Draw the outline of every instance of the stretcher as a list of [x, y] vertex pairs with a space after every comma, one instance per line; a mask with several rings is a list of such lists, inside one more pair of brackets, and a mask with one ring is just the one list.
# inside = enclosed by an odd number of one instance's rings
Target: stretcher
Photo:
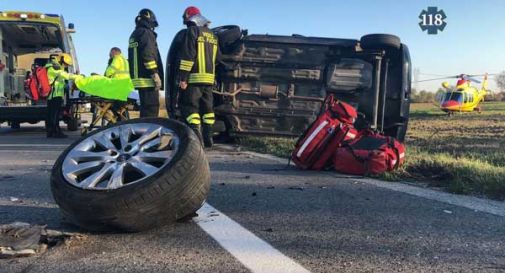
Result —
[[[81, 135], [85, 135], [92, 130], [99, 127], [103, 127], [121, 121], [129, 120], [129, 110], [135, 109], [136, 104], [136, 100], [128, 98], [128, 96], [134, 88], [130, 79], [113, 79], [98, 75], [94, 75], [87, 77], [79, 76], [74, 80], [75, 88], [81, 92], [78, 99], [71, 99], [72, 104], [82, 105], [89, 104], [91, 105], [90, 109], [92, 116], [91, 122], [86, 126], [81, 129]], [[80, 111], [79, 115], [84, 113]], [[81, 106], [76, 108], [82, 109]]]

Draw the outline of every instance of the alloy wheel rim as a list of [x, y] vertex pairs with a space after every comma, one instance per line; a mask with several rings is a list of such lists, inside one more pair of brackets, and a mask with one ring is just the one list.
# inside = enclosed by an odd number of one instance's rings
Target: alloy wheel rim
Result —
[[77, 187], [89, 190], [113, 190], [139, 182], [158, 173], [162, 169], [169, 164], [177, 153], [180, 143], [180, 138], [173, 130], [157, 124], [147, 123], [134, 123], [112, 127], [90, 136], [71, 149], [63, 161], [62, 172], [64, 177], [67, 182]]

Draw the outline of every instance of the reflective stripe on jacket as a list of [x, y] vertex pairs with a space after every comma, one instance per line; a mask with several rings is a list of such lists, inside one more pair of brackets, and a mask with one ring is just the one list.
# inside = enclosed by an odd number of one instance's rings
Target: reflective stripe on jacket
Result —
[[122, 54], [118, 54], [113, 57], [111, 62], [109, 66], [107, 68], [105, 72], [105, 76], [109, 78], [122, 79], [126, 79], [130, 78], [129, 67], [128, 61], [124, 58]]
[[179, 67], [181, 80], [191, 83], [210, 85], [214, 84], [215, 80], [215, 69], [216, 63], [220, 58], [220, 52], [217, 37], [206, 27], [190, 26], [186, 32], [180, 51], [180, 65]]

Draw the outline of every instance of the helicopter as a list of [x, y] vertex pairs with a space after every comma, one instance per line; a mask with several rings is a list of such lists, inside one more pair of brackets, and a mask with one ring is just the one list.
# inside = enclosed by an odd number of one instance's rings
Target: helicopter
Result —
[[[438, 107], [443, 111], [451, 115], [456, 112], [470, 112], [477, 111], [480, 113], [481, 109], [480, 104], [484, 101], [486, 94], [490, 91], [487, 89], [488, 83], [488, 73], [481, 75], [470, 75], [464, 74], [420, 81], [418, 82], [449, 79], [457, 79], [455, 88], [453, 87], [446, 81], [441, 84], [445, 91], [439, 96], [437, 96], [439, 103]], [[480, 89], [471, 85], [473, 83], [482, 84]], [[478, 77], [483, 77], [482, 82], [474, 78]]]

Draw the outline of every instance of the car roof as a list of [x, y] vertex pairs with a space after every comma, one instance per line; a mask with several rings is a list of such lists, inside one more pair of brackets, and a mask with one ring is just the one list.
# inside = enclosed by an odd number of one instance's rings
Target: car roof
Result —
[[243, 39], [247, 41], [269, 43], [274, 43], [297, 44], [317, 45], [328, 46], [354, 47], [358, 44], [358, 40], [350, 39], [324, 38], [326, 37], [308, 37], [300, 35], [285, 36], [279, 35], [267, 35], [269, 34], [261, 35], [255, 35], [248, 35]]

